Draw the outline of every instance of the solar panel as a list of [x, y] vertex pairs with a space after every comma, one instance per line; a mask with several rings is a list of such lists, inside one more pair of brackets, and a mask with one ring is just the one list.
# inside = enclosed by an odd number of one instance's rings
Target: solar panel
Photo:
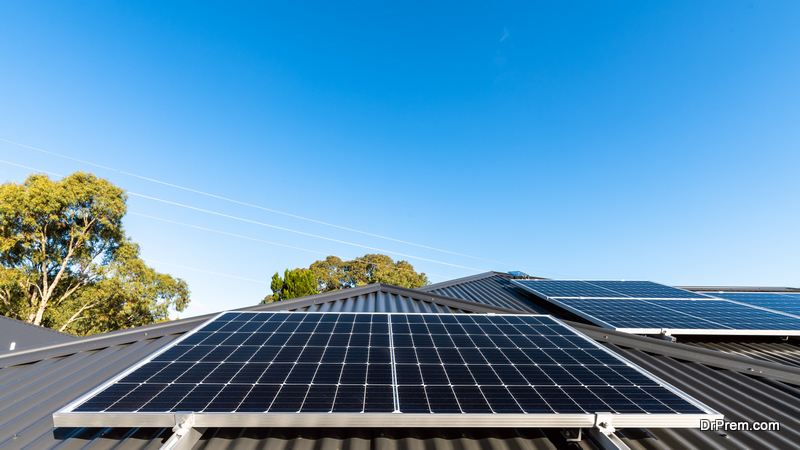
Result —
[[612, 413], [616, 426], [698, 426], [699, 420], [722, 416], [550, 316], [518, 315], [441, 315], [437, 314], [234, 312], [222, 314], [53, 415], [57, 426], [171, 426], [175, 414], [194, 412], [196, 426], [387, 426], [498, 426], [591, 427], [596, 413]]
[[712, 294], [716, 297], [722, 298], [758, 307], [795, 315], [800, 317], [800, 293], [753, 293], [731, 292], [721, 292]]
[[585, 281], [586, 283], [614, 291], [628, 297], [656, 299], [679, 299], [681, 298], [692, 299], [713, 298], [709, 296], [649, 281], [627, 281], [605, 280], [594, 280], [590, 281]]
[[713, 297], [648, 281], [583, 280], [513, 280], [519, 285], [546, 298], [629, 298], [668, 299], [708, 299]]
[[666, 331], [673, 335], [686, 334], [783, 335], [800, 335], [800, 316], [785, 314], [776, 308], [772, 311], [759, 307], [704, 295], [645, 281], [590, 281], [568, 280], [511, 280], [514, 284], [554, 304], [570, 311], [600, 326], [614, 330], [640, 334], [659, 334]]

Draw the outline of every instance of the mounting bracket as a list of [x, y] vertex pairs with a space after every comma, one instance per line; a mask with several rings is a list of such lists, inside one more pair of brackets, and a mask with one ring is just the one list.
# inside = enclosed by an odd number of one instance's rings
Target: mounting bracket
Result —
[[172, 436], [161, 446], [160, 450], [190, 450], [206, 430], [206, 428], [194, 428], [195, 420], [194, 414], [190, 412], [185, 413], [177, 413], [174, 415], [175, 425], [172, 430], [173, 432]]
[[606, 450], [631, 450], [618, 436], [614, 434], [615, 429], [612, 423], [613, 415], [610, 413], [597, 413], [596, 415], [595, 426], [588, 430], [590, 434], [599, 445], [602, 448]]
[[661, 333], [658, 336], [658, 338], [669, 342], [676, 342], [677, 339], [673, 336], [672, 337], [671, 332], [667, 329], [661, 329]]
[[582, 440], [583, 436], [582, 437], [583, 429], [578, 427], [576, 434], [572, 429], [565, 429], [560, 432], [564, 437], [567, 442], [579, 442]]

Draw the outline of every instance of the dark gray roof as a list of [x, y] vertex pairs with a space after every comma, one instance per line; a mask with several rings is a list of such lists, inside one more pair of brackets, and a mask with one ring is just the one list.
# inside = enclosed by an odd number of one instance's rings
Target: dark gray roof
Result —
[[794, 337], [788, 338], [771, 337], [752, 337], [747, 339], [732, 337], [725, 339], [710, 337], [694, 337], [682, 340], [682, 342], [698, 347], [745, 356], [756, 359], [773, 362], [789, 366], [800, 367], [800, 339]]
[[[206, 320], [205, 316], [79, 339], [70, 342], [30, 348], [12, 355], [0, 356], [0, 448], [148, 448], [159, 446], [171, 433], [171, 429], [53, 429], [52, 413]], [[705, 349], [610, 331], [574, 322], [575, 327], [665, 380], [723, 413], [730, 420], [780, 420], [782, 425], [781, 432], [727, 432], [725, 438], [716, 432], [682, 429], [626, 429], [617, 434], [632, 448], [687, 448], [707, 447], [730, 448], [787, 448], [800, 441], [800, 416], [797, 405], [800, 369]], [[508, 449], [562, 448], [568, 445], [558, 429], [482, 429], [208, 429], [194, 448], [469, 448]], [[423, 292], [383, 285], [371, 285], [363, 287], [248, 308], [252, 310], [375, 311], [426, 311], [444, 313], [470, 313], [507, 312], [505, 308]], [[585, 439], [574, 448], [594, 448], [592, 441]], [[480, 283], [487, 291], [502, 283]]]
[[441, 283], [426, 286], [418, 289], [425, 292], [429, 292], [460, 299], [512, 309], [517, 311], [541, 314], [548, 314], [545, 308], [536, 305], [541, 301], [517, 288], [509, 281], [514, 278], [509, 274], [494, 272], [488, 272], [481, 274]]
[[15, 351], [29, 347], [67, 341], [74, 339], [75, 337], [61, 332], [0, 315], [0, 354], [7, 352], [13, 352], [10, 349], [12, 342], [15, 346]]

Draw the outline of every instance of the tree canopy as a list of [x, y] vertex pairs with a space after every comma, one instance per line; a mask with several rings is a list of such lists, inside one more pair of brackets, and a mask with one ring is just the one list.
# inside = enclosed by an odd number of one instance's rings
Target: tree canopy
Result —
[[181, 312], [189, 303], [189, 291], [186, 282], [148, 268], [139, 256], [139, 246], [127, 239], [121, 221], [127, 210], [125, 192], [108, 181], [83, 172], [77, 172], [56, 182], [41, 174], [30, 175], [22, 184], [7, 183], [0, 186], [0, 313], [37, 325], [41, 325], [78, 335], [93, 334], [168, 320], [171, 308]]
[[[364, 256], [348, 261], [344, 261], [335, 256], [329, 256], [324, 260], [319, 260], [310, 265], [310, 269], [296, 269], [292, 271], [287, 270], [283, 279], [277, 273], [273, 276], [272, 287], [273, 294], [266, 297], [262, 303], [281, 300], [319, 293], [376, 283], [385, 283], [403, 287], [416, 288], [430, 284], [425, 273], [417, 273], [411, 264], [406, 261], [393, 261], [391, 257], [381, 254], [368, 254]], [[295, 280], [293, 286], [303, 286], [286, 291], [294, 297], [285, 297], [284, 292], [289, 278], [296, 279], [302, 276], [302, 283]]]
[[317, 281], [317, 291], [323, 292], [375, 283], [385, 283], [403, 287], [414, 288], [425, 286], [429, 283], [427, 277], [424, 273], [417, 273], [411, 264], [406, 261], [393, 261], [391, 257], [381, 254], [369, 254], [349, 261], [342, 261], [339, 257], [329, 256], [325, 259], [311, 264], [310, 269]]
[[273, 276], [271, 284], [272, 295], [267, 296], [262, 303], [266, 303], [297, 298], [318, 293], [315, 287], [316, 282], [311, 271], [307, 269], [296, 269], [292, 270], [286, 269], [282, 279], [277, 271]]

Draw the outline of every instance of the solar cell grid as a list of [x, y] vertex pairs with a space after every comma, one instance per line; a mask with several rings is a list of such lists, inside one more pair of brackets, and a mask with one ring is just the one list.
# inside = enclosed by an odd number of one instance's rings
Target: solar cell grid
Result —
[[[591, 414], [600, 410], [620, 413], [657, 411], [708, 413], [552, 318], [544, 316], [389, 314], [356, 314], [226, 313], [114, 382], [74, 408], [75, 412], [161, 413], [175, 411], [194, 411], [199, 413], [334, 414], [390, 413], [415, 414]], [[651, 406], [640, 406], [625, 392], [646, 393]]]
[[800, 316], [800, 294], [792, 293], [743, 293], [722, 292], [712, 294], [716, 297], [743, 303], [762, 308], [767, 308], [776, 311]]
[[543, 298], [625, 298], [656, 299], [660, 298], [669, 299], [707, 299], [713, 297], [648, 281], [585, 280], [512, 280], [513, 283], [535, 293]]
[[[769, 307], [765, 296], [760, 303], [753, 299], [749, 305], [744, 299], [759, 297], [751, 294], [733, 294], [742, 304], [655, 283], [643, 281], [574, 281], [552, 280], [511, 280], [515, 284], [532, 292], [550, 302], [581, 316], [602, 327], [641, 334], [657, 334], [665, 330], [673, 334], [733, 334], [756, 335], [800, 335], [800, 301], [793, 302], [771, 296], [771, 301], [783, 301], [784, 307], [776, 303]], [[566, 348], [567, 336], [550, 336], [542, 332], [557, 348]], [[599, 298], [602, 292], [595, 289], [602, 289], [620, 294], [616, 297]], [[539, 337], [531, 339], [544, 346], [544, 341]], [[718, 294], [721, 298], [727, 294]], [[796, 316], [787, 315], [795, 312]]]
[[512, 280], [513, 283], [524, 286], [545, 298], [567, 298], [588, 297], [605, 298], [628, 297], [628, 296], [602, 287], [593, 285], [583, 281], [575, 280]]
[[685, 290], [648, 281], [627, 281], [605, 280], [587, 280], [586, 283], [618, 293], [628, 297], [641, 298], [668, 298], [672, 299], [685, 298], [711, 298], [709, 296]]

